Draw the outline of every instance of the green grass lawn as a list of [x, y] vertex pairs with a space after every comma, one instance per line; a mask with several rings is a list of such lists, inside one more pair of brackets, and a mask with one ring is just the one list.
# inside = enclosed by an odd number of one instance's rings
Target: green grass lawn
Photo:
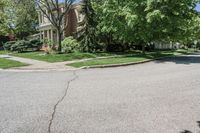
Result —
[[3, 54], [8, 54], [8, 52], [3, 50], [0, 50], [0, 55]]
[[[52, 63], [57, 62], [69, 61], [76, 60], [84, 59], [89, 58], [93, 58], [107, 56], [113, 56], [116, 58], [101, 59], [97, 59], [89, 61], [78, 63], [69, 64], [72, 66], [79, 67], [84, 66], [99, 65], [114, 64], [125, 63], [141, 61], [148, 59], [159, 58], [157, 57], [167, 56], [167, 54], [180, 54], [185, 52], [188, 50], [179, 50], [178, 53], [173, 51], [152, 52], [151, 52], [144, 55], [140, 53], [142, 52], [138, 51], [129, 52], [121, 53], [79, 53], [59, 54], [46, 54], [43, 52], [34, 52], [16, 53], [8, 53], [11, 55], [20, 57], [27, 58], [44, 61]], [[4, 51], [0, 51], [0, 54], [6, 54], [9, 52]], [[155, 57], [150, 57], [153, 56]]]
[[0, 58], [0, 68], [5, 69], [9, 68], [16, 67], [26, 66], [28, 64], [26, 64], [16, 61], [9, 60], [4, 58]]
[[95, 54], [91, 53], [77, 53], [61, 54], [46, 54], [43, 52], [28, 52], [26, 53], [13, 53], [12, 55], [25, 58], [29, 58], [38, 60], [50, 62], [51, 63], [56, 62], [60, 62], [67, 61], [76, 60], [90, 58], [94, 58], [104, 56], [109, 56], [113, 54], [103, 53], [99, 53]]
[[136, 62], [145, 61], [152, 59], [154, 59], [162, 57], [174, 56], [178, 55], [191, 53], [190, 49], [189, 51], [185, 50], [178, 50], [176, 51], [170, 51], [154, 52], [149, 52], [144, 55], [145, 54], [129, 54], [116, 57], [112, 58], [100, 59], [96, 59], [88, 61], [73, 63], [72, 64], [68, 64], [69, 66], [78, 67], [90, 66], [105, 65], [117, 64], [128, 63], [132, 63]]

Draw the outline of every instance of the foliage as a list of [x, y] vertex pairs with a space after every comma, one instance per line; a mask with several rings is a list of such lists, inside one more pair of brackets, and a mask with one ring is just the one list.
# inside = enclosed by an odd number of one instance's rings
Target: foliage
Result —
[[43, 42], [45, 47], [45, 51], [48, 55], [49, 54], [56, 52], [54, 50], [54, 42], [50, 40], [46, 39], [43, 40]]
[[[186, 27], [190, 26], [188, 22], [194, 16], [196, 16], [195, 12], [195, 7], [196, 1], [192, 0], [184, 1], [186, 0], [175, 1], [167, 0], [163, 1], [151, 0], [127, 0], [123, 1], [115, 0], [104, 0], [106, 1], [96, 2], [95, 11], [97, 12], [98, 20], [98, 30], [101, 34], [104, 33], [108, 39], [107, 44], [116, 43], [116, 42], [120, 43], [124, 45], [131, 43], [142, 45], [143, 49], [143, 53], [145, 50], [145, 46], [150, 43], [154, 41], [160, 41], [164, 40], [170, 42], [179, 42], [185, 38], [183, 33], [189, 31]], [[187, 34], [188, 37], [192, 35]]]
[[3, 46], [5, 50], [11, 50], [12, 45], [13, 45], [17, 42], [15, 41], [10, 41], [5, 43], [4, 42]]
[[91, 0], [83, 0], [82, 3], [83, 3], [82, 6], [82, 13], [85, 14], [85, 17], [83, 29], [79, 34], [81, 34], [80, 39], [81, 37], [82, 51], [91, 52], [97, 51], [96, 50], [98, 46], [96, 45], [98, 45], [96, 39], [96, 30], [95, 32], [97, 24], [95, 16], [96, 16], [95, 12], [92, 5]]
[[[73, 3], [74, 5], [75, 0], [62, 0], [62, 10], [60, 10], [61, 8], [61, 1], [59, 0], [50, 0], [52, 1], [46, 0], [35, 0], [36, 3], [38, 8], [44, 16], [45, 17], [46, 17], [55, 28], [57, 30], [58, 36], [58, 51], [61, 52], [62, 50], [62, 46], [61, 44], [63, 32], [64, 32], [68, 25], [68, 20], [71, 19], [67, 17], [66, 13], [67, 13], [71, 10]], [[56, 10], [53, 10], [54, 9]]]
[[[123, 51], [130, 50], [133, 46], [142, 49], [145, 53], [145, 49], [153, 42], [158, 42], [179, 43], [187, 45], [191, 43], [195, 40], [200, 41], [200, 14], [195, 9], [196, 4], [200, 0], [122, 0], [106, 0], [102, 1], [88, 0], [83, 0], [82, 13], [85, 14], [84, 23], [82, 23], [82, 29], [76, 34], [79, 36], [78, 40], [81, 40], [80, 50], [90, 52], [94, 52], [99, 50], [116, 51]], [[58, 51], [62, 51], [62, 44], [61, 44], [63, 32], [68, 25], [69, 18], [65, 14], [70, 11], [75, 0], [62, 0], [63, 4], [65, 5], [63, 11], [60, 10], [60, 0], [0, 0], [0, 35], [7, 35], [11, 33], [17, 35], [18, 38], [23, 39], [28, 35], [36, 32], [36, 25], [38, 24], [38, 20], [36, 8], [40, 10], [56, 29], [58, 33]], [[52, 10], [53, 8], [57, 10]]]
[[16, 15], [15, 22], [15, 32], [17, 37], [21, 39], [23, 39], [29, 35], [35, 33], [36, 33], [36, 27], [38, 23], [38, 14], [36, 10], [35, 2], [32, 0], [21, 0], [17, 2], [13, 2], [13, 4], [15, 11]]
[[19, 53], [27, 50], [30, 45], [30, 42], [29, 41], [21, 40], [19, 41], [18, 41], [14, 44], [11, 46], [11, 51], [15, 51], [19, 52]]
[[11, 39], [7, 36], [4, 36], [0, 35], [0, 48], [3, 44], [4, 43], [5, 43]]
[[3, 46], [5, 50], [13, 51], [22, 52], [27, 51], [29, 49], [35, 50], [39, 50], [41, 47], [43, 43], [38, 40], [34, 39], [29, 41], [25, 40], [13, 41], [6, 42]]
[[34, 1], [32, 0], [20, 0], [16, 1], [12, 0], [3, 0], [4, 3], [2, 9], [0, 6], [0, 16], [2, 16], [0, 19], [0, 34], [5, 35], [7, 35], [11, 33], [16, 35], [19, 39], [23, 39], [29, 35], [34, 33], [36, 32], [36, 28], [38, 21], [37, 13]]
[[7, 1], [5, 0], [1, 0], [0, 3], [0, 35], [4, 35], [3, 36], [7, 35], [10, 31], [8, 23], [8, 17], [6, 13], [5, 14], [5, 9], [8, 5]]
[[30, 41], [29, 45], [30, 44], [29, 48], [36, 48], [38, 50], [42, 47], [43, 43], [44, 42], [42, 42], [38, 39], [34, 39], [30, 40]]
[[79, 50], [80, 46], [78, 42], [76, 41], [78, 40], [76, 40], [72, 37], [71, 36], [66, 38], [62, 41], [62, 52], [67, 53], [71, 53]]

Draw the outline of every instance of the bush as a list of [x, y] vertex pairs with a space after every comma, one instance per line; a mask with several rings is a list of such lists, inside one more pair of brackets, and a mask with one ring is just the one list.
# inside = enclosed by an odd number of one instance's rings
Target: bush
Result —
[[118, 43], [114, 44], [113, 42], [112, 44], [108, 44], [106, 47], [106, 51], [109, 52], [124, 52], [126, 50], [125, 45]]
[[25, 51], [29, 48], [30, 44], [30, 42], [29, 41], [21, 40], [19, 41], [18, 41], [14, 44], [12, 45], [10, 50], [13, 51], [21, 52]]
[[43, 43], [39, 40], [37, 39], [33, 39], [29, 41], [24, 40], [14, 41], [6, 42], [3, 46], [5, 50], [15, 51], [19, 52], [23, 52], [27, 50], [32, 48], [32, 50], [34, 49], [39, 50], [41, 47]]
[[70, 37], [65, 38], [62, 42], [62, 52], [66, 53], [70, 53], [74, 52], [79, 51], [79, 48], [80, 46], [77, 40], [70, 36]]
[[10, 41], [5, 43], [4, 42], [3, 46], [5, 50], [11, 50], [12, 45], [13, 45], [17, 42], [15, 41]]
[[9, 37], [8, 36], [4, 36], [0, 35], [0, 47], [2, 47], [4, 43], [8, 42], [9, 41]]
[[38, 50], [42, 47], [43, 43], [38, 39], [34, 39], [30, 40], [30, 42], [28, 48], [32, 48], [33, 49], [34, 48]]

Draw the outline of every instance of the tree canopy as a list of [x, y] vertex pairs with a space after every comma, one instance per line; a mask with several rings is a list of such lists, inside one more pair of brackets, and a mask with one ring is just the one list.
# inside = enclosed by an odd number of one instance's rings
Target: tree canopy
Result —
[[97, 1], [95, 7], [99, 20], [98, 26], [100, 31], [109, 34], [111, 34], [113, 39], [121, 42], [136, 43], [141, 43], [144, 49], [146, 44], [155, 41], [160, 41], [164, 40], [170, 42], [178, 42], [186, 36], [190, 36], [193, 34], [183, 34], [189, 30], [187, 27], [191, 27], [193, 23], [195, 17], [199, 18], [196, 13], [195, 6], [197, 1], [195, 0], [135, 0], [126, 0], [122, 1], [116, 0], [106, 0], [99, 5]]
[[[196, 6], [200, 1], [200, 0], [122, 0], [106, 0], [102, 1], [92, 0], [82, 0], [82, 12], [85, 16], [83, 27], [79, 34], [81, 41], [80, 41], [83, 51], [95, 51], [101, 47], [105, 49], [111, 45], [115, 47], [118, 45], [128, 50], [133, 45], [137, 45], [142, 47], [143, 52], [145, 52], [145, 47], [150, 44], [157, 42], [165, 42], [169, 44], [178, 43], [187, 44], [192, 42], [195, 40], [200, 41], [200, 13], [196, 11]], [[38, 20], [36, 8], [38, 8], [49, 20], [59, 33], [59, 46], [58, 50], [61, 51], [61, 41], [63, 32], [67, 26], [67, 19], [65, 14], [68, 13], [72, 5], [78, 1], [72, 0], [0, 0], [0, 35], [5, 35], [13, 32], [17, 37], [21, 39], [38, 31], [36, 29], [38, 22]], [[61, 1], [64, 5], [64, 9], [61, 13], [60, 6]]]
[[1, 0], [0, 7], [1, 11], [0, 12], [1, 16], [0, 21], [1, 22], [0, 27], [0, 34], [6, 35], [7, 34], [12, 33], [14, 34], [21, 39], [27, 36], [36, 32], [36, 28], [38, 21], [37, 13], [34, 1], [32, 0], [3, 0], [2, 2]]

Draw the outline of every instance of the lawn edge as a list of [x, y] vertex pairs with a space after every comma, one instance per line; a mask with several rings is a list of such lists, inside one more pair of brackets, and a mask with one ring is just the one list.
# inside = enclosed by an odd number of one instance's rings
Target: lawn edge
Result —
[[119, 67], [126, 66], [135, 65], [142, 64], [154, 61], [163, 59], [171, 57], [176, 57], [184, 55], [188, 55], [197, 53], [198, 52], [193, 52], [191, 53], [187, 53], [179, 55], [175, 55], [162, 57], [152, 59], [148, 59], [143, 61], [132, 62], [128, 63], [112, 64], [106, 65], [101, 65], [87, 66], [79, 67], [79, 69], [86, 69], [101, 68], [106, 68]]
[[0, 68], [0, 70], [6, 70], [18, 68], [29, 66], [31, 65], [29, 64], [18, 61], [7, 59], [8, 60], [20, 63], [22, 64], [18, 66], [13, 66], [4, 68]]

